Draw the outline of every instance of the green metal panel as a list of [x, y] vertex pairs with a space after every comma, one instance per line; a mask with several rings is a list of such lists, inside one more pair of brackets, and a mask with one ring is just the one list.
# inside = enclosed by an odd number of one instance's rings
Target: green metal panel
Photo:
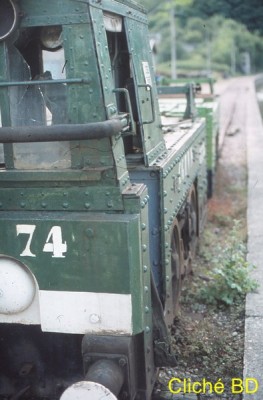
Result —
[[188, 137], [186, 137], [187, 131], [184, 135], [181, 131], [181, 138], [179, 137], [180, 133], [177, 133], [178, 141], [169, 149], [170, 153], [166, 159], [162, 164], [163, 172], [163, 189], [165, 194], [164, 199], [164, 220], [165, 228], [167, 231], [172, 224], [174, 216], [177, 214], [187, 196], [189, 190], [192, 184], [198, 175], [200, 168], [206, 163], [205, 148], [205, 127], [204, 120], [199, 120], [188, 132]]
[[206, 190], [207, 186], [206, 179], [206, 159], [205, 136], [205, 124], [203, 119], [197, 121], [187, 130], [174, 133], [177, 139], [172, 139], [168, 148], [167, 158], [161, 162], [162, 171], [161, 188], [162, 215], [163, 259], [163, 264], [166, 266], [163, 272], [165, 285], [169, 286], [169, 282], [171, 278], [170, 249], [170, 245], [173, 223], [188, 196], [189, 190], [196, 180], [198, 184], [198, 203], [200, 207], [206, 200]]
[[86, 22], [88, 21], [88, 15], [87, 13], [88, 9], [87, 4], [78, 1], [52, 0], [47, 0], [44, 2], [41, 0], [23, 0], [23, 4], [21, 23], [22, 27], [29, 26], [55, 25], [64, 24], [70, 24]]
[[[216, 166], [217, 148], [217, 140], [219, 119], [218, 112], [219, 107], [218, 102], [214, 98], [212, 94], [207, 97], [199, 97], [196, 99], [196, 103], [195, 107], [199, 116], [205, 118], [206, 122], [206, 138], [207, 160], [207, 171], [214, 171]], [[183, 86], [185, 87], [169, 86], [158, 86], [158, 93], [167, 97], [176, 95], [182, 91], [181, 89], [185, 88], [184, 91], [186, 91], [188, 85]], [[183, 113], [182, 108], [176, 109], [174, 106], [177, 101], [183, 105], [186, 99], [173, 97], [171, 99], [171, 111], [165, 112], [164, 115], [167, 116], [172, 116], [183, 117]], [[204, 82], [208, 81], [211, 85], [211, 80], [205, 80], [204, 78]], [[213, 91], [211, 86], [211, 93]]]
[[[148, 36], [148, 30], [147, 25], [144, 24], [129, 18], [125, 18], [125, 24], [127, 35], [129, 50], [131, 54], [135, 81], [135, 86], [139, 111], [140, 124], [142, 124], [143, 142], [143, 147], [146, 166], [147, 165], [151, 164], [159, 155], [165, 151], [165, 145], [160, 127], [161, 126], [155, 81], [153, 64], [152, 61], [152, 53], [149, 45]], [[145, 87], [146, 83], [152, 85], [153, 103], [153, 107], [152, 109], [150, 91]], [[153, 118], [153, 113], [155, 116], [155, 121], [151, 123], [144, 123], [147, 121], [151, 121]], [[143, 88], [139, 86], [144, 85]]]
[[[145, 339], [149, 346], [152, 340], [149, 253], [148, 245], [148, 228], [147, 192], [145, 185], [134, 185], [124, 195], [124, 201], [128, 214], [85, 213], [67, 212], [35, 212], [29, 211], [11, 212], [1, 211], [0, 237], [5, 237], [5, 241], [0, 241], [0, 253], [16, 258], [28, 266], [35, 276], [41, 290], [71, 291], [126, 294], [131, 294], [133, 311], [133, 332], [137, 333], [143, 330], [147, 332]], [[55, 227], [61, 234], [61, 238], [56, 238], [50, 234]], [[50, 248], [45, 250], [47, 243]], [[54, 248], [63, 249], [58, 251]]]
[[[106, 120], [106, 113], [102, 91], [100, 77], [94, 44], [92, 29], [90, 24], [77, 24], [64, 27], [65, 56], [68, 61], [66, 66], [68, 78], [73, 78], [79, 76], [90, 81], [90, 85], [76, 85], [72, 86], [68, 89], [69, 103], [69, 118], [71, 123], [80, 123], [101, 121]], [[108, 165], [113, 166], [110, 139], [104, 139], [102, 140], [95, 140], [75, 142], [71, 143], [72, 161], [73, 167], [80, 168]]]
[[[100, 73], [102, 84], [102, 89], [104, 100], [104, 108], [107, 112], [108, 118], [117, 117], [117, 111], [116, 96], [113, 91], [115, 89], [113, 80], [108, 45], [104, 23], [102, 10], [92, 7], [90, 7], [91, 16], [94, 34], [94, 39], [98, 65], [100, 69]], [[124, 189], [129, 183], [129, 177], [127, 169], [122, 138], [121, 135], [113, 139], [111, 150], [113, 154], [115, 162], [117, 178], [120, 182], [121, 188]]]
[[[15, 171], [5, 171], [1, 174], [2, 184], [0, 201], [3, 209], [12, 210], [18, 209], [33, 210], [123, 210], [121, 192], [129, 183], [129, 179], [126, 164], [122, 138], [120, 134], [113, 139], [106, 139], [71, 142], [71, 155], [72, 167], [76, 170], [52, 171], [24, 171], [22, 175]], [[63, 33], [67, 78], [72, 79], [80, 77], [86, 80], [90, 83], [69, 85], [67, 89], [68, 103], [68, 114], [69, 123], [80, 123], [102, 121], [108, 118], [108, 111], [107, 106], [114, 102], [115, 96], [112, 91], [112, 78], [110, 73], [106, 70], [107, 80], [104, 71], [104, 61], [98, 60], [98, 53], [95, 42], [93, 29], [90, 23], [75, 23], [63, 27]], [[50, 9], [55, 16], [61, 11], [56, 3], [49, 9], [41, 2], [31, 2], [26, 0], [23, 4], [24, 15], [31, 16], [32, 20], [42, 13], [44, 18]], [[8, 118], [9, 109], [7, 88], [0, 88], [3, 94], [1, 98], [2, 120], [4, 125], [10, 126], [12, 122]], [[2, 55], [0, 62], [1, 81], [7, 81], [11, 78], [6, 74], [8, 61], [5, 44], [1, 44], [0, 50]], [[9, 168], [13, 167], [12, 160], [12, 144], [4, 147], [9, 150]], [[71, 10], [73, 2], [65, 2], [63, 10]], [[21, 186], [21, 178], [25, 182], [22, 186], [27, 190], [21, 195], [20, 189], [14, 189]], [[88, 10], [87, 6], [76, 2], [74, 6]], [[30, 22], [23, 20], [24, 26]], [[47, 22], [37, 20], [37, 24]], [[102, 19], [102, 13], [99, 9], [100, 15]], [[97, 190], [98, 185], [102, 188]], [[63, 187], [67, 189], [58, 189]]]
[[[2, 126], [10, 126], [11, 122], [10, 107], [8, 99], [8, 88], [0, 88], [0, 107]], [[0, 81], [10, 80], [10, 76], [8, 68], [7, 55], [7, 47], [5, 42], [0, 43]], [[9, 144], [4, 144], [5, 162], [8, 168], [14, 168], [13, 155], [13, 147]]]
[[217, 138], [219, 130], [218, 104], [216, 101], [210, 100], [211, 101], [206, 101], [202, 104], [197, 107], [198, 111], [198, 114], [206, 119], [206, 138], [207, 160], [207, 170], [211, 171], [215, 171], [217, 155]]
[[90, 83], [88, 86], [80, 84], [76, 84], [69, 87], [69, 103], [70, 123], [81, 123], [97, 121], [101, 121], [106, 119], [106, 114], [103, 99], [100, 77], [98, 65], [94, 45], [93, 34], [92, 29], [90, 24], [75, 24], [70, 26], [63, 26], [63, 33], [66, 64], [67, 78], [73, 78], [80, 77], [89, 81]]
[[111, 65], [107, 40], [106, 33], [104, 25], [103, 14], [102, 10], [92, 7], [90, 9], [91, 16], [94, 32], [94, 40], [96, 48], [97, 58], [103, 85], [102, 84], [103, 95], [104, 93], [105, 108], [110, 106], [114, 107], [116, 111], [112, 115], [116, 114], [117, 108], [115, 97], [113, 93], [114, 86], [112, 76]]
[[[139, 215], [124, 215], [69, 213], [65, 214], [59, 213], [7, 213], [1, 213], [1, 237], [6, 239], [0, 243], [0, 253], [12, 256], [26, 264], [34, 274], [41, 290], [86, 291], [108, 293], [121, 293], [125, 294], [140, 290], [141, 284], [141, 272], [138, 268], [140, 264], [140, 242]], [[56, 256], [55, 251], [46, 252], [43, 250], [50, 232], [54, 226], [61, 227], [61, 242], [66, 244], [66, 248]], [[23, 233], [17, 234], [18, 225], [36, 226], [29, 244], [29, 234]], [[31, 255], [22, 256], [27, 244], [30, 248]], [[54, 248], [60, 244], [50, 238], [48, 242], [54, 244]]]
[[[144, 350], [145, 368], [147, 371], [145, 378], [145, 385], [148, 389], [153, 387], [154, 381], [152, 378], [155, 373], [153, 366], [154, 364], [153, 352], [151, 351], [153, 344], [153, 318], [152, 309], [151, 286], [151, 275], [150, 254], [149, 237], [151, 233], [149, 226], [149, 197], [144, 185], [132, 185], [126, 192], [124, 197], [125, 209], [129, 212], [140, 212], [141, 218], [140, 222], [141, 238], [141, 249], [142, 259], [140, 268], [142, 272], [142, 289], [141, 294], [143, 301], [143, 306], [141, 313], [144, 331]], [[138, 192], [138, 186], [142, 187]], [[134, 197], [136, 193], [138, 197]]]
[[109, 0], [105, 0], [101, 2], [94, 0], [83, 0], [83, 2], [89, 3], [91, 6], [102, 9], [109, 12], [124, 16], [129, 16], [129, 18], [132, 18], [142, 22], [147, 23], [147, 19], [146, 10], [142, 5], [137, 2], [130, 0], [114, 0], [116, 1]]
[[[114, 210], [119, 211], [123, 210], [123, 204], [119, 189], [108, 186], [98, 187], [90, 187], [92, 186], [80, 187], [76, 181], [71, 187], [58, 188], [54, 187], [49, 188], [45, 187], [35, 187], [31, 188], [27, 183], [22, 187], [14, 188], [0, 187], [0, 209], [9, 210], [47, 210], [52, 211], [56, 210], [73, 211], [109, 211]], [[19, 182], [15, 183], [19, 186]]]
[[212, 111], [207, 108], [198, 107], [198, 114], [206, 119], [206, 139], [207, 159], [207, 169], [209, 170], [213, 170], [215, 166], [214, 158], [215, 148], [216, 147], [213, 148], [214, 141], [213, 136], [214, 138], [213, 125], [213, 118], [211, 112]]

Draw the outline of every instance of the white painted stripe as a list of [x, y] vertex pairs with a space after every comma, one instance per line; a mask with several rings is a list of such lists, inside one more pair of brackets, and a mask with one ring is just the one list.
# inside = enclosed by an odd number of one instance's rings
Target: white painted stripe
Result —
[[0, 314], [0, 323], [15, 323], [29, 325], [41, 325], [41, 329], [48, 332], [69, 333], [86, 334], [84, 333], [115, 334], [119, 335], [126, 334], [132, 334], [132, 308], [131, 295], [102, 293], [78, 292], [45, 291], [37, 290], [34, 300], [28, 309], [16, 314]]
[[43, 331], [67, 333], [76, 333], [83, 334], [88, 333], [111, 334], [132, 334], [132, 310], [131, 295], [102, 293], [80, 292], [40, 291], [39, 292], [40, 310], [41, 326]]
[[30, 306], [25, 310], [19, 313], [5, 314], [1, 314], [0, 312], [0, 323], [14, 323], [28, 325], [40, 325], [39, 304], [38, 293], [36, 292], [34, 299]]

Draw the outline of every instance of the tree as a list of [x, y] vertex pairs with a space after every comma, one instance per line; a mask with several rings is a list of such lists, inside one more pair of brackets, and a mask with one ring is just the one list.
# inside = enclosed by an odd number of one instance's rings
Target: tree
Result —
[[242, 58], [243, 54], [249, 54], [253, 72], [257, 72], [263, 69], [263, 22], [261, 28], [261, 21], [263, 21], [263, 0], [168, 0], [160, 2], [160, 0], [141, 0], [144, 6], [152, 11], [149, 14], [150, 32], [159, 34], [160, 40], [157, 57], [158, 72], [162, 74], [171, 74], [171, 10], [175, 8], [176, 26], [176, 61], [178, 74], [192, 73], [197, 74], [205, 74], [212, 70], [222, 73], [243, 73], [242, 66]]
[[208, 0], [194, 0], [191, 8], [188, 8], [188, 15], [194, 16], [199, 16], [203, 18], [207, 17], [211, 17], [217, 14], [221, 15], [227, 18], [230, 18], [239, 22], [243, 23], [247, 27], [249, 31], [254, 32], [258, 31], [263, 35], [263, 4], [262, 0]]

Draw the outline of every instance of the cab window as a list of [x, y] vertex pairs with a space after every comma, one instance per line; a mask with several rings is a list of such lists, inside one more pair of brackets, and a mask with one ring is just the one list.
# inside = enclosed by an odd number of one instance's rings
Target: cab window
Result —
[[[8, 46], [8, 61], [10, 74], [9, 78], [12, 84], [8, 88], [8, 101], [10, 105], [10, 118], [9, 125], [14, 127], [25, 126], [42, 126], [68, 123], [67, 112], [67, 84], [59, 81], [66, 78], [66, 63], [63, 45], [63, 32], [61, 26], [28, 28], [21, 31], [15, 43]], [[13, 145], [14, 163], [14, 169], [62, 169], [71, 167], [70, 147], [68, 142], [60, 142], [42, 143], [18, 143]], [[22, 84], [28, 82], [33, 84]]]

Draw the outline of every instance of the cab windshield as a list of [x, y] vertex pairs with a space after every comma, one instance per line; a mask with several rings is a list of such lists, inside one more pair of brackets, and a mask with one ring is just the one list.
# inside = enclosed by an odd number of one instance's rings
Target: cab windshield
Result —
[[[67, 108], [67, 95], [68, 85], [66, 81], [66, 62], [63, 45], [63, 31], [61, 26], [49, 26], [29, 28], [21, 30], [15, 42], [7, 45], [7, 53], [8, 73], [5, 80], [10, 82], [6, 87], [1, 87], [0, 106], [0, 122], [1, 126], [23, 127], [28, 126], [43, 126], [69, 123]], [[13, 144], [14, 169], [38, 169], [71, 168], [71, 163], [69, 142], [39, 143], [19, 143]], [[3, 164], [3, 144], [0, 153], [0, 163]], [[9, 110], [5, 107], [9, 103]]]

